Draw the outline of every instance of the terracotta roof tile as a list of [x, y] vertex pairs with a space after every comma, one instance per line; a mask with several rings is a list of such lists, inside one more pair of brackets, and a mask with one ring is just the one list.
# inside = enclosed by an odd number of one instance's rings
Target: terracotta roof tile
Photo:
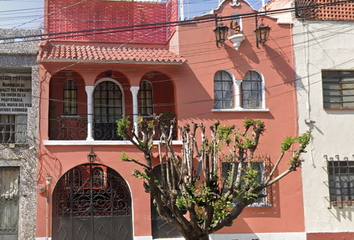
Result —
[[104, 61], [130, 62], [153, 63], [160, 63], [165, 64], [169, 63], [176, 64], [181, 64], [186, 61], [184, 58], [173, 53], [166, 49], [160, 48], [143, 48], [121, 47], [104, 47], [85, 45], [80, 46], [76, 45], [55, 45], [48, 42], [41, 46], [38, 57], [38, 61], [67, 61], [74, 60], [91, 62], [89, 61], [99, 61], [106, 62]]

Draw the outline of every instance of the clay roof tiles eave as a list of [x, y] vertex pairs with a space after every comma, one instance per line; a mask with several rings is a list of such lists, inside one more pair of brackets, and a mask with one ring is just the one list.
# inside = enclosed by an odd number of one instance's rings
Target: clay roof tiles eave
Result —
[[173, 53], [166, 49], [162, 48], [145, 48], [123, 47], [102, 47], [86, 45], [76, 46], [78, 45], [54, 45], [48, 42], [43, 45], [39, 52], [38, 59], [39, 62], [71, 62], [73, 61], [78, 62], [113, 63], [122, 63], [145, 64], [167, 64], [180, 65], [187, 61], [186, 59]]

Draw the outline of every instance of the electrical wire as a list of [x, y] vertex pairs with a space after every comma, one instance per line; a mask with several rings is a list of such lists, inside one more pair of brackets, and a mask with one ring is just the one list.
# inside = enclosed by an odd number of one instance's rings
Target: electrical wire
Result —
[[[196, 19], [190, 20], [179, 21], [161, 22], [149, 24], [142, 24], [126, 26], [115, 27], [95, 29], [90, 29], [74, 31], [68, 31], [56, 33], [40, 34], [31, 35], [25, 36], [19, 38], [25, 39], [30, 38], [39, 38], [54, 39], [50, 37], [60, 38], [60, 36], [65, 37], [65, 35], [71, 35], [71, 37], [85, 36], [95, 34], [104, 34], [122, 32], [126, 32], [140, 30], [147, 30], [158, 27], [162, 27], [163, 28], [181, 25], [185, 25], [199, 23], [203, 23], [217, 21], [228, 21], [236, 18], [232, 15], [228, 16], [220, 16], [213, 15], [209, 16], [204, 16]], [[338, 1], [327, 3], [319, 4], [315, 4], [301, 7], [294, 7], [271, 10], [264, 12], [255, 12], [240, 14], [236, 17], [246, 18], [253, 18], [257, 16], [270, 16], [276, 14], [296, 11], [328, 6], [347, 3], [354, 2], [354, 0], [346, 0], [342, 1]], [[13, 39], [18, 37], [9, 37], [7, 38], [0, 38], [0, 42], [2, 40], [4, 41]], [[74, 5], [77, 5], [87, 0], [83, 0]], [[74, 4], [70, 5], [66, 8], [72, 7]]]

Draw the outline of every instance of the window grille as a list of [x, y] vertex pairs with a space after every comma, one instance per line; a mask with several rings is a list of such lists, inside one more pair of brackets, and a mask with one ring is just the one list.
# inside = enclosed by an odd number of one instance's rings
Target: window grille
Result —
[[139, 105], [140, 115], [145, 116], [149, 116], [153, 114], [153, 101], [152, 84], [148, 81], [144, 80], [140, 83], [139, 94]]
[[339, 156], [337, 156], [333, 159], [334, 158], [329, 158], [325, 156], [327, 163], [328, 178], [329, 192], [329, 197], [331, 205], [335, 206], [339, 203], [342, 208], [344, 202], [351, 205], [354, 198], [354, 160], [351, 161], [347, 158], [342, 159], [344, 160], [339, 159]]
[[15, 143], [22, 144], [27, 142], [27, 115], [0, 115], [0, 143], [6, 144], [7, 143]]
[[[256, 170], [258, 174], [258, 179], [257, 179], [259, 183], [264, 183], [265, 177], [265, 167], [264, 162], [254, 161], [252, 166], [254, 170]], [[252, 204], [249, 206], [256, 207], [268, 206], [267, 199], [266, 195], [267, 195], [266, 189], [265, 188], [258, 194], [264, 196], [259, 198]], [[232, 168], [232, 163], [230, 162], [222, 162], [222, 176], [224, 180], [224, 181], [229, 178], [229, 175]], [[236, 163], [236, 172], [238, 171], [238, 167], [239, 163], [237, 161]], [[236, 174], [233, 182], [235, 182], [237, 178]], [[244, 163], [244, 168], [246, 168], [247, 162]]]
[[260, 74], [255, 71], [248, 71], [245, 76], [242, 82], [242, 107], [245, 109], [258, 109], [262, 108], [262, 79], [260, 75]]
[[70, 79], [64, 83], [63, 90], [63, 102], [64, 100], [63, 107], [63, 111], [64, 115], [76, 115], [77, 113], [77, 85], [75, 81]]
[[354, 71], [338, 71], [322, 70], [323, 94], [323, 107], [329, 109], [354, 109]]
[[217, 109], [230, 109], [234, 108], [234, 92], [233, 81], [231, 75], [227, 72], [222, 70], [217, 72], [216, 73], [214, 77], [214, 108]]

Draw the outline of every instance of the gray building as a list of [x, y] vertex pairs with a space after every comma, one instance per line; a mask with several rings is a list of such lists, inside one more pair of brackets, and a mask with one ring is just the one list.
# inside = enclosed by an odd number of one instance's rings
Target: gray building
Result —
[[28, 239], [35, 239], [36, 231], [36, 195], [37, 191], [38, 141], [38, 105], [39, 101], [38, 84], [39, 80], [38, 75], [38, 68], [36, 59], [38, 49], [39, 39], [26, 37], [41, 34], [41, 30], [0, 29], [0, 239], [5, 240]]

